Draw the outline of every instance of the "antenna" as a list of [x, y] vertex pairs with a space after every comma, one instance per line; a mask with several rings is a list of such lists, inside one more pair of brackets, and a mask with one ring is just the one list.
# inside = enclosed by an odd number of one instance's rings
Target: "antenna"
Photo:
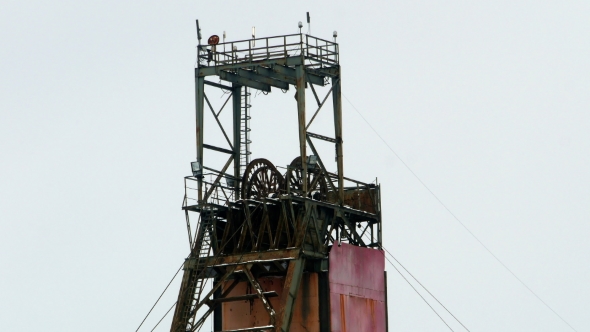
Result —
[[307, 16], [308, 30], [308, 34], [312, 33], [311, 32], [310, 27], [310, 16], [309, 12], [307, 12]]
[[252, 47], [255, 47], [255, 26], [253, 26], [252, 29], [252, 39], [253, 39], [252, 43]]
[[201, 41], [202, 37], [201, 34], [201, 30], [199, 26], [199, 21], [197, 18], [196, 22], [196, 26], [198, 39], [198, 44], [201, 45]]

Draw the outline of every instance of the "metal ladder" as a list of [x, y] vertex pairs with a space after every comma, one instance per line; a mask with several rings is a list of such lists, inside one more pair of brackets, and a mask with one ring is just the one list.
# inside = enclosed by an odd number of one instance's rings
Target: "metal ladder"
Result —
[[240, 150], [240, 168], [242, 173], [250, 161], [250, 157], [251, 153], [250, 148], [251, 141], [250, 138], [250, 133], [251, 129], [249, 125], [251, 117], [250, 112], [251, 105], [250, 104], [250, 98], [251, 94], [248, 88], [244, 86], [243, 89], [244, 89], [243, 93], [241, 97], [241, 105], [240, 128], [241, 143]]
[[193, 328], [195, 316], [193, 311], [197, 306], [201, 298], [207, 278], [203, 275], [204, 271], [202, 271], [203, 265], [201, 258], [209, 257], [211, 252], [212, 245], [211, 240], [211, 233], [213, 230], [215, 215], [213, 208], [209, 206], [204, 206], [201, 215], [201, 221], [194, 245], [193, 255], [196, 259], [196, 261], [189, 285], [188, 294], [192, 294], [190, 309], [185, 312], [185, 321], [188, 321], [188, 325]]

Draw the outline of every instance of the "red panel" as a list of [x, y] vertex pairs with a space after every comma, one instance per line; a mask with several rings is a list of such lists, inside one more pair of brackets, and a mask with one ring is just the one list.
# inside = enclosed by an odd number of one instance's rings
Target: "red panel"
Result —
[[[301, 282], [294, 306], [290, 332], [300, 332], [319, 331], [319, 310], [318, 287], [318, 277], [317, 273], [304, 273]], [[222, 326], [223, 330], [229, 330], [252, 327], [268, 325], [269, 321], [269, 315], [259, 299], [239, 301], [222, 303], [222, 317], [223, 321]], [[279, 299], [283, 289], [284, 279], [277, 277], [262, 277], [257, 280], [264, 291], [276, 291], [279, 296], [270, 298], [269, 301], [276, 312], [279, 312], [280, 308]], [[250, 294], [254, 293], [249, 282], [240, 282], [230, 293], [228, 297]], [[224, 287], [232, 283], [226, 281]]]
[[329, 256], [330, 309], [331, 332], [359, 332], [363, 331], [386, 332], [385, 284], [384, 273], [385, 264], [383, 251], [359, 247], [343, 243], [339, 246], [333, 246]]

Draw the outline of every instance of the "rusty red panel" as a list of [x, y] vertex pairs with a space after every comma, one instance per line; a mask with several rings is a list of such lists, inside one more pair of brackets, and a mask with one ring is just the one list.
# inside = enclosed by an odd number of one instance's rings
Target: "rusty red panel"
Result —
[[385, 262], [383, 252], [379, 250], [359, 247], [343, 243], [339, 246], [333, 246], [329, 255], [330, 316], [331, 332], [353, 332], [362, 331], [385, 332], [386, 328], [385, 282], [384, 273]]
[[[294, 306], [290, 332], [298, 332], [319, 331], [319, 309], [318, 286], [318, 277], [317, 273], [304, 273], [301, 282]], [[267, 325], [269, 322], [269, 316], [259, 299], [223, 303], [222, 308], [223, 312], [222, 317], [223, 321], [222, 326], [223, 330], [230, 330]], [[284, 278], [280, 277], [262, 277], [257, 280], [264, 291], [276, 291], [279, 296], [270, 298], [269, 301], [276, 312], [280, 311], [279, 299], [283, 289]], [[229, 297], [255, 293], [248, 282], [240, 282], [230, 293]], [[231, 282], [226, 282], [225, 285], [231, 284]]]

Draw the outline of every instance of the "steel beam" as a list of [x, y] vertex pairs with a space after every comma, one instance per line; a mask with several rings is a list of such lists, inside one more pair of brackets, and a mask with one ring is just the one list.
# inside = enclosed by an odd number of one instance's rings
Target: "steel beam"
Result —
[[205, 80], [204, 83], [204, 84], [212, 86], [228, 91], [232, 92], [232, 87], [217, 83]]
[[[301, 65], [296, 67], [295, 73], [296, 75], [296, 87], [297, 91], [295, 96], [297, 101], [298, 117], [299, 134], [300, 152], [302, 167], [302, 186], [303, 192], [307, 193], [307, 165], [306, 158], [307, 160], [306, 143], [306, 128], [305, 105], [305, 87], [306, 83], [305, 74], [305, 69], [303, 65]], [[280, 67], [279, 65], [274, 67]]]
[[276, 80], [280, 80], [281, 81], [292, 85], [296, 85], [296, 81], [295, 78], [290, 76], [281, 74], [270, 69], [265, 67], [258, 66], [257, 68], [256, 66], [256, 72], [257, 70], [258, 74], [266, 76], [271, 77]]
[[219, 77], [224, 80], [241, 85], [246, 86], [266, 92], [272, 91], [270, 85], [263, 83], [255, 81], [239, 76], [235, 74], [224, 71], [219, 71]]
[[325, 136], [309, 132], [307, 132], [307, 135], [310, 137], [315, 138], [326, 141], [333, 143], [337, 143], [337, 141], [335, 139]]
[[344, 188], [343, 169], [343, 156], [342, 123], [342, 113], [341, 90], [341, 84], [340, 75], [332, 78], [333, 91], [332, 95], [333, 97], [334, 119], [336, 146], [337, 172], [338, 176], [338, 190], [339, 204], [342, 205], [344, 198], [343, 186]]
[[[204, 267], [218, 267], [236, 265], [248, 263], [257, 263], [277, 261], [290, 260], [298, 258], [301, 253], [301, 248], [293, 248], [289, 249], [285, 249], [268, 251], [258, 252], [251, 252], [240, 254], [234, 254], [226, 256], [211, 257], [207, 257]], [[188, 266], [194, 266], [197, 260], [191, 260]]]
[[294, 66], [303, 64], [303, 58], [298, 56], [296, 57], [290, 57], [279, 59], [266, 60], [249, 62], [244, 62], [232, 64], [217, 66], [205, 66], [199, 67], [196, 71], [198, 74], [198, 76], [209, 76], [218, 75], [220, 71], [226, 70], [230, 70], [238, 68], [253, 68], [257, 66], [263, 66], [268, 67], [273, 65]]
[[232, 155], [233, 155], [234, 152], [230, 150], [214, 146], [207, 144], [203, 144], [203, 147], [207, 149], [216, 151], [226, 153]]
[[[197, 157], [197, 163], [198, 161], [202, 167], [203, 164], [203, 147], [204, 139], [203, 132], [204, 122], [203, 124], [204, 116], [204, 78], [197, 75], [195, 76], [196, 83], [196, 135]], [[203, 195], [202, 184], [202, 177], [198, 179], [198, 203], [201, 204]]]
[[[247, 294], [245, 295], [244, 295], [226, 298], [218, 298], [211, 300], [207, 301], [212, 305], [217, 303], [232, 302], [238, 301], [253, 300], [259, 297], [259, 294]], [[272, 297], [276, 297], [279, 295], [274, 291], [270, 291], [268, 292], [264, 292], [261, 294], [268, 298]]]
[[[297, 74], [296, 71], [298, 66], [297, 65], [295, 69], [290, 67], [279, 65], [274, 65], [271, 69], [277, 73], [287, 76], [295, 78], [297, 78]], [[307, 78], [309, 83], [317, 85], [324, 86], [324, 77], [311, 74], [308, 73], [306, 76], [308, 76]]]
[[285, 90], [289, 90], [289, 84], [269, 77], [258, 74], [250, 70], [237, 69], [237, 75], [247, 79], [260, 82], [278, 88]]
[[303, 272], [305, 260], [304, 258], [300, 258], [290, 262], [284, 281], [283, 289], [280, 300], [282, 306], [277, 316], [277, 322], [275, 332], [288, 332], [290, 327], [293, 311], [293, 309]]

